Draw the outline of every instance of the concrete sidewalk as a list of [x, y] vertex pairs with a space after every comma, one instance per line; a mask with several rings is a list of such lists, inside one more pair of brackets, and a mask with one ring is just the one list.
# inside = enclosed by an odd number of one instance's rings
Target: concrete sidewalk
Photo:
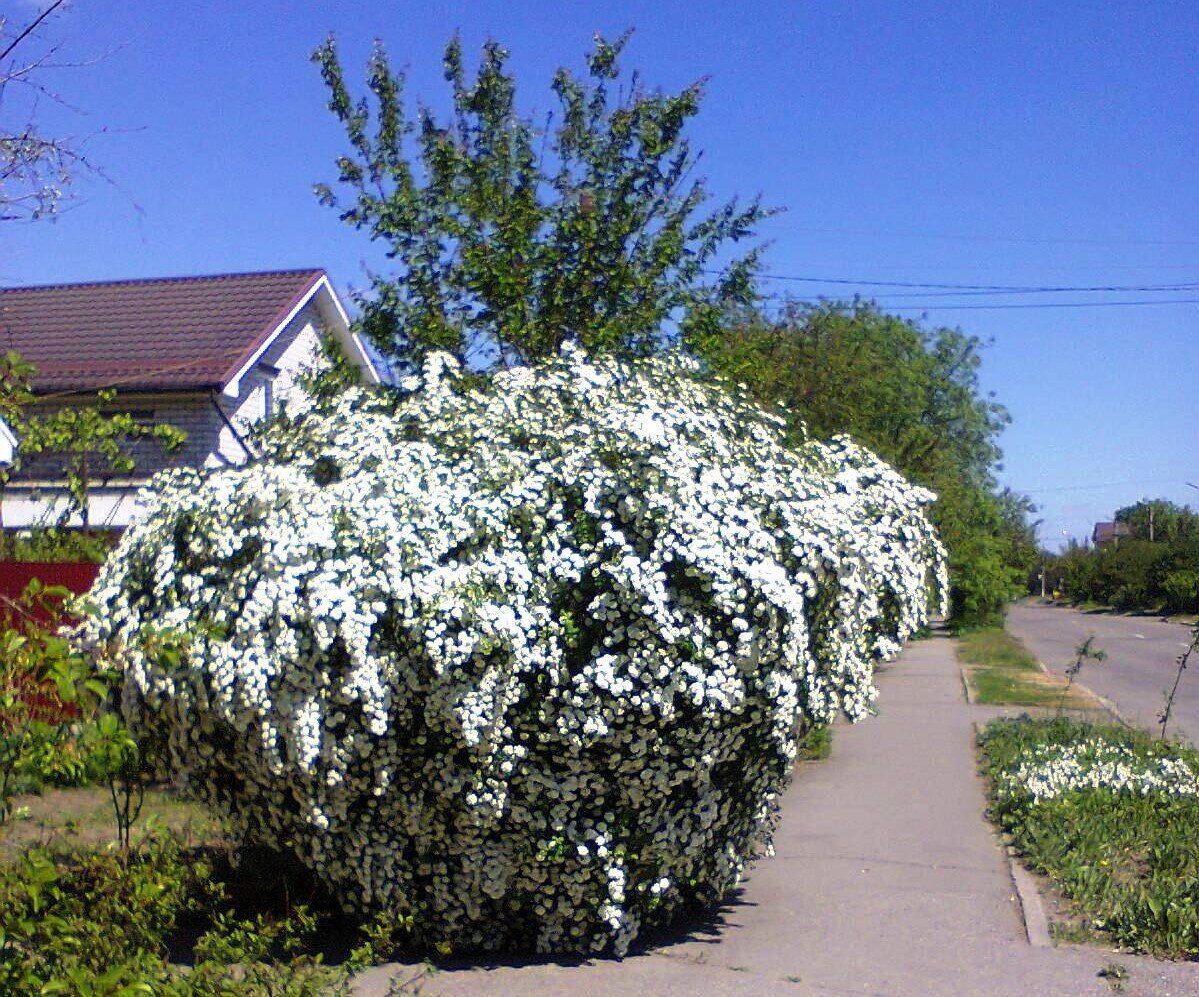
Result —
[[[977, 995], [1107, 994], [1112, 991], [1097, 972], [1113, 960], [1129, 969], [1125, 992], [1133, 994], [1199, 994], [1199, 964], [1170, 964], [1091, 948], [1034, 948], [1027, 941], [1007, 862], [983, 814], [984, 798], [974, 759], [972, 724], [995, 711], [965, 704], [951, 640], [940, 637], [914, 644], [880, 676], [880, 716], [836, 730], [830, 759], [803, 766], [786, 798], [774, 857], [760, 863], [715, 923], [639, 956], [580, 964], [477, 965], [440, 971], [422, 984], [422, 994], [451, 995], [507, 994], [678, 995], [823, 994]], [[358, 994], [385, 995], [388, 977], [405, 967], [379, 967], [360, 978]]]

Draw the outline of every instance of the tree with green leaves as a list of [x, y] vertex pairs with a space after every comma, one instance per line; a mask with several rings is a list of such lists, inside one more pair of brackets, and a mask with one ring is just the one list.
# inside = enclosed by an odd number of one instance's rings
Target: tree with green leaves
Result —
[[410, 118], [403, 100], [405, 74], [393, 69], [379, 44], [367, 64], [367, 96], [356, 99], [350, 91], [332, 37], [313, 53], [329, 91], [329, 106], [345, 130], [351, 149], [338, 159], [338, 183], [317, 185], [320, 201], [339, 210], [342, 219], [386, 246], [397, 271], [371, 274], [371, 291], [360, 297], [362, 331], [385, 353], [415, 361], [428, 350], [445, 350], [476, 368], [517, 364], [553, 354], [569, 338], [592, 351], [645, 355], [672, 338], [710, 333], [729, 303], [750, 300], [757, 248], [728, 262], [727, 246], [748, 239], [767, 212], [756, 199], [743, 206], [736, 199], [706, 213], [707, 185], [694, 175], [699, 156], [685, 136], [686, 125], [700, 110], [702, 81], [674, 95], [648, 90], [635, 73], [623, 89], [616, 83], [628, 32], [612, 42], [597, 36], [583, 78], [560, 68], [551, 85], [559, 108], [541, 125], [518, 109], [516, 81], [507, 69], [507, 50], [489, 41], [473, 79], [466, 74], [460, 41], [452, 40], [444, 50], [444, 75], [452, 90], [453, 112], [445, 121], [423, 106]]
[[1131, 531], [1131, 536], [1137, 539], [1171, 544], [1199, 535], [1199, 515], [1189, 508], [1165, 499], [1144, 499], [1134, 504], [1118, 509], [1114, 517], [1115, 521], [1127, 524]]
[[1004, 407], [983, 392], [978, 382], [981, 342], [950, 327], [927, 330], [913, 322], [883, 312], [870, 302], [810, 304], [789, 301], [772, 314], [751, 307], [728, 312], [722, 327], [691, 339], [690, 344], [715, 372], [747, 385], [762, 402], [783, 402], [797, 437], [808, 431], [818, 437], [846, 433], [890, 462], [908, 477], [935, 490], [940, 495], [931, 515], [950, 554], [952, 617], [961, 624], [989, 623], [1001, 617], [1006, 603], [1021, 590], [1037, 556], [1026, 499], [998, 487], [994, 477], [1001, 455], [996, 439], [1010, 419]]

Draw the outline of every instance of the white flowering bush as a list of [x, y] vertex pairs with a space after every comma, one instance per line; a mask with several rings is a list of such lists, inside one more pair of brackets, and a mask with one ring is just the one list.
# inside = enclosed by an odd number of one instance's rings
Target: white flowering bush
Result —
[[[551, 363], [499, 372], [487, 383], [438, 355], [398, 393], [351, 392], [277, 425], [261, 439], [263, 458], [245, 468], [170, 472], [153, 482], [146, 514], [124, 537], [92, 591], [99, 610], [91, 636], [125, 648], [124, 710], [133, 730], [162, 744], [174, 776], [229, 817], [250, 839], [293, 849], [351, 910], [386, 909], [413, 917], [421, 940], [467, 947], [622, 953], [643, 927], [668, 920], [684, 903], [715, 901], [737, 882], [748, 862], [768, 848], [778, 797], [791, 777], [798, 733], [837, 714], [860, 718], [874, 702], [873, 666], [928, 620], [933, 592], [945, 590], [943, 551], [924, 513], [933, 497], [845, 438], [788, 449], [778, 421], [733, 392], [702, 383], [680, 359], [592, 360], [570, 347]], [[187, 631], [192, 647], [178, 668], [139, 655], [136, 637], [147, 626]]]
[[1158, 794], [1175, 797], [1199, 797], [1199, 776], [1183, 758], [1164, 752], [1147, 756], [1145, 751], [1097, 738], [1090, 738], [1073, 744], [1048, 744], [1032, 749], [1013, 770], [998, 774], [996, 790], [1005, 798], [1022, 797], [1034, 803], [1053, 799], [1065, 793], [1078, 790], [1100, 790], [1113, 793], [1130, 793], [1142, 796]]

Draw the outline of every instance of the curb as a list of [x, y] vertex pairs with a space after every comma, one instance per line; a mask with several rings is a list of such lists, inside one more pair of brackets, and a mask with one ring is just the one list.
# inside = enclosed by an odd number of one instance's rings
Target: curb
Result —
[[1039, 948], [1052, 948], [1053, 944], [1042, 898], [1033, 876], [1023, 867], [1009, 846], [1006, 850], [1009, 870], [1018, 899], [1027, 939], [1031, 946]]
[[968, 666], [964, 665], [959, 665], [959, 676], [962, 683], [964, 695], [966, 701], [968, 705], [977, 705], [974, 698], [967, 671]]
[[[1040, 891], [1034, 878], [1023, 866], [1012, 848], [1001, 840], [998, 828], [988, 820], [997, 844], [1002, 848], [1011, 881], [1014, 889], [1020, 916], [1028, 943], [1035, 948], [1053, 948], [1048, 919]], [[971, 725], [976, 741], [984, 725], [976, 720]]]

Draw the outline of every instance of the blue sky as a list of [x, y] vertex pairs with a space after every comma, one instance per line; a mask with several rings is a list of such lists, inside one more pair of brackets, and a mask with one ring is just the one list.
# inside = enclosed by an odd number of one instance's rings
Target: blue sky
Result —
[[[668, 90], [708, 76], [708, 98], [691, 134], [716, 195], [757, 194], [787, 211], [763, 226], [771, 272], [803, 277], [946, 284], [1091, 287], [1199, 283], [1199, 77], [1193, 66], [1199, 31], [1193, 4], [893, 3], [601, 3], [201, 2], [180, 4], [78, 0], [51, 28], [70, 58], [99, 61], [55, 76], [56, 88], [82, 115], [42, 105], [46, 128], [90, 137], [88, 149], [115, 182], [81, 181], [77, 199], [56, 223], [0, 227], [0, 285], [321, 265], [341, 288], [359, 284], [372, 248], [311, 196], [312, 183], [329, 179], [342, 142], [308, 53], [332, 29], [354, 79], [375, 36], [410, 73], [409, 93], [437, 106], [445, 100], [438, 56], [449, 35], [459, 30], [469, 53], [490, 36], [509, 46], [526, 108], [548, 110], [550, 74], [562, 63], [579, 69], [593, 33], [637, 28], [624, 63]], [[947, 304], [1012, 304], [1199, 299], [1199, 290], [948, 297], [936, 289], [776, 282], [771, 287], [829, 295], [859, 292], [931, 324], [956, 325], [987, 340], [983, 381], [1012, 412], [1002, 479], [1041, 505], [1042, 539], [1053, 546], [1140, 497], [1199, 498], [1184, 482], [1199, 481], [1195, 373], [1199, 368], [1199, 302], [1111, 307], [949, 309]], [[29, 0], [0, 0], [0, 11], [20, 21], [36, 8]]]

